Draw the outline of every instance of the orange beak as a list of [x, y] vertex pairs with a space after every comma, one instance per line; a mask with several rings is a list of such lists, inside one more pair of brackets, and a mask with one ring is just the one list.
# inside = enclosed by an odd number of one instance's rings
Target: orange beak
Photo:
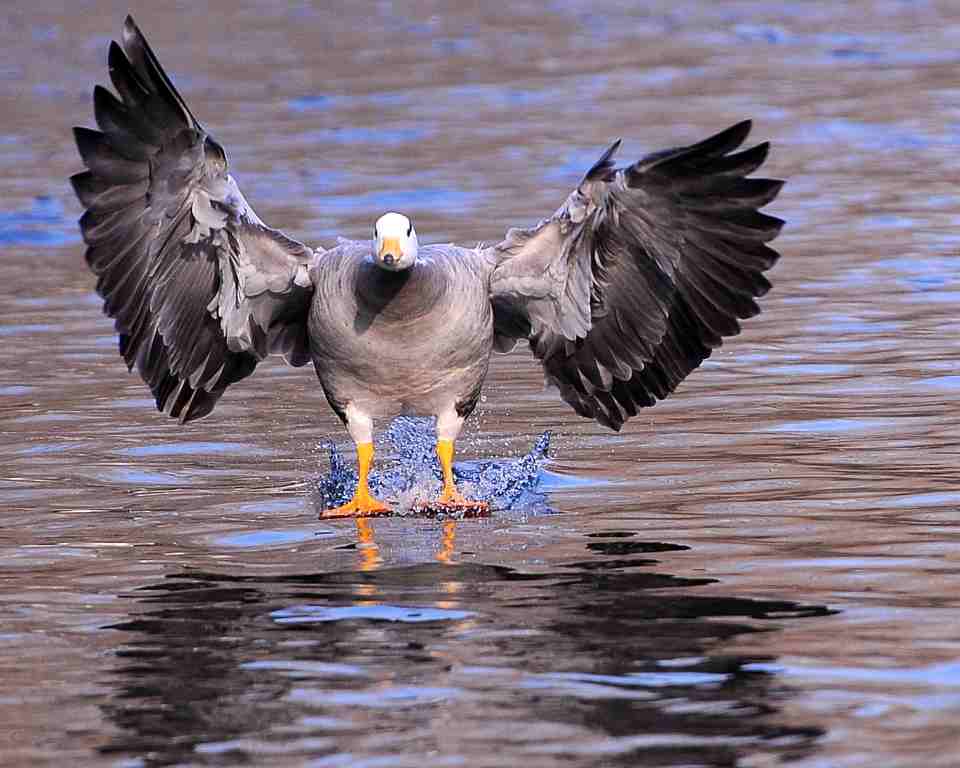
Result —
[[401, 253], [400, 243], [398, 238], [383, 238], [380, 249], [378, 253], [378, 258], [383, 258], [384, 254], [391, 253], [399, 260]]

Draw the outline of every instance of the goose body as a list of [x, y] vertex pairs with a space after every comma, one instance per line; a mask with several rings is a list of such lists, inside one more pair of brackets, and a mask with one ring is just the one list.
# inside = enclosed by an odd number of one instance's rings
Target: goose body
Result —
[[493, 309], [489, 297], [489, 277], [492, 265], [481, 252], [444, 244], [421, 247], [416, 263], [409, 269], [397, 272], [380, 269], [371, 257], [371, 242], [344, 241], [323, 254], [322, 260], [310, 271], [314, 289], [308, 325], [313, 363], [330, 405], [343, 417], [349, 405], [373, 419], [386, 418], [400, 413], [422, 415], [455, 414], [466, 416], [474, 409], [486, 373], [493, 343]]

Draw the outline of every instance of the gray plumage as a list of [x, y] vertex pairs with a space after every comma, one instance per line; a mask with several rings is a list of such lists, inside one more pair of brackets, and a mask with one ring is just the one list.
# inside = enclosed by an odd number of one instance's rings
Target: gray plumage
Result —
[[580, 414], [617, 430], [640, 409], [665, 397], [727, 337], [740, 331], [739, 321], [759, 312], [755, 299], [770, 288], [763, 274], [779, 257], [768, 245], [783, 222], [757, 211], [776, 196], [783, 182], [746, 178], [766, 160], [768, 144], [737, 152], [751, 128], [746, 121], [696, 145], [656, 153], [618, 170], [611, 160], [619, 142], [606, 151], [554, 215], [531, 229], [511, 229], [501, 244], [481, 249], [424, 245], [413, 268], [394, 272], [381, 268], [371, 256], [372, 243], [343, 241], [329, 250], [312, 249], [264, 225], [245, 201], [227, 167], [225, 153], [180, 97], [131, 18], [126, 19], [122, 45], [110, 45], [109, 69], [119, 99], [98, 85], [93, 96], [98, 131], [76, 128], [76, 142], [87, 169], [71, 179], [85, 211], [80, 224], [105, 311], [115, 319], [123, 358], [150, 385], [159, 409], [185, 422], [207, 415], [228, 386], [249, 375], [266, 355], [279, 351], [293, 366], [312, 361], [332, 407], [345, 419], [350, 403], [372, 417], [400, 409], [434, 415], [453, 406], [463, 419], [476, 403], [492, 349], [506, 351], [525, 339], [564, 399]]
[[484, 253], [447, 244], [420, 247], [418, 261], [408, 270], [393, 272], [379, 268], [370, 257], [371, 242], [342, 241], [337, 247], [324, 253], [310, 272], [315, 292], [307, 323], [316, 371], [332, 406], [340, 415], [351, 400], [372, 417], [388, 416], [402, 411], [436, 414], [451, 403], [462, 417], [474, 409], [487, 368], [493, 340], [493, 311], [489, 296], [489, 277], [493, 264]]

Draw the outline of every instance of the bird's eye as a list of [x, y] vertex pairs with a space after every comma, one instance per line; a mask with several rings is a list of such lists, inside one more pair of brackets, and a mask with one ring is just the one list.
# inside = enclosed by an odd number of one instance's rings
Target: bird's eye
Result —
[[412, 223], [410, 223], [408, 227], [407, 236], [409, 238], [411, 234], [412, 230]]

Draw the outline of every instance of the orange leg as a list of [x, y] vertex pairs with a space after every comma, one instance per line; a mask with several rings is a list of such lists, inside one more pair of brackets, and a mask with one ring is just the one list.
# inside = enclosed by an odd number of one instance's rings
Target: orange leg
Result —
[[321, 513], [320, 518], [350, 518], [379, 516], [390, 514], [391, 510], [386, 504], [371, 495], [368, 483], [368, 477], [374, 454], [374, 448], [373, 443], [358, 443], [357, 447], [358, 465], [358, 483], [353, 498], [347, 503], [339, 507], [327, 510]]
[[456, 488], [453, 475], [454, 441], [446, 439], [438, 439], [436, 449], [443, 473], [443, 487], [439, 499], [430, 505], [443, 509], [449, 509], [455, 511], [463, 511], [467, 510], [483, 514], [489, 512], [489, 505], [485, 502], [467, 500]]

